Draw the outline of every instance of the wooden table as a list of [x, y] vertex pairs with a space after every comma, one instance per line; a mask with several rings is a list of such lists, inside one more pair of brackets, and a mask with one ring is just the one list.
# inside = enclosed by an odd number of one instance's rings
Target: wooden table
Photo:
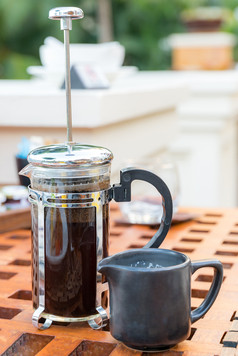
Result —
[[[19, 230], [0, 234], [0, 353], [5, 356], [14, 355], [37, 355], [41, 356], [52, 355], [115, 356], [148, 355], [137, 351], [132, 351], [116, 341], [107, 330], [101, 331], [94, 331], [85, 324], [71, 324], [63, 326], [55, 325], [44, 331], [37, 330], [31, 323], [32, 309], [31, 297], [30, 248], [30, 230]], [[176, 356], [197, 356], [238, 355], [238, 213], [238, 209], [189, 209], [180, 209], [197, 215], [196, 219], [189, 222], [178, 224], [173, 226], [161, 247], [167, 248], [186, 253], [192, 260], [208, 258], [218, 258], [224, 264], [224, 281], [218, 298], [208, 313], [201, 319], [192, 325], [192, 332], [188, 340], [182, 342], [169, 351], [160, 353], [157, 355]], [[151, 237], [156, 232], [154, 228], [139, 226], [131, 226], [115, 223], [120, 214], [115, 204], [111, 207], [111, 227], [110, 250], [111, 254], [130, 248], [142, 247]], [[192, 308], [196, 308], [201, 303], [209, 288], [212, 277], [212, 269], [199, 270], [192, 278]]]

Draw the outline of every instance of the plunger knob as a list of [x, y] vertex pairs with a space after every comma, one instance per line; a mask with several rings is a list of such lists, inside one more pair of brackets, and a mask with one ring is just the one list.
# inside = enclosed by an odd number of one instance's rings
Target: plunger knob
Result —
[[78, 19], [82, 19], [84, 16], [83, 10], [77, 7], [57, 7], [59, 8], [54, 8], [49, 11], [49, 19], [57, 20], [61, 20], [61, 30], [67, 30], [65, 29], [71, 30], [72, 28], [72, 20]]

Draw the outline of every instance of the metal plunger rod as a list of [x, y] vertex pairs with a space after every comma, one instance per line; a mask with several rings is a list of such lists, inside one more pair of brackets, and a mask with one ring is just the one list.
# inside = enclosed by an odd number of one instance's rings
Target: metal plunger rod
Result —
[[66, 104], [67, 124], [67, 139], [68, 143], [73, 141], [72, 136], [72, 115], [71, 94], [71, 84], [70, 65], [70, 61], [69, 34], [69, 30], [64, 30], [64, 38], [65, 58], [65, 78], [66, 98]]
[[58, 8], [55, 8], [49, 11], [49, 19], [60, 20], [61, 28], [64, 32], [64, 38], [65, 60], [65, 77], [66, 99], [66, 103], [67, 125], [67, 143], [73, 143], [72, 134], [72, 116], [71, 93], [71, 86], [70, 63], [70, 50], [69, 31], [72, 30], [72, 19], [78, 19], [83, 18], [84, 15], [82, 10], [80, 8], [72, 7], [62, 7]]

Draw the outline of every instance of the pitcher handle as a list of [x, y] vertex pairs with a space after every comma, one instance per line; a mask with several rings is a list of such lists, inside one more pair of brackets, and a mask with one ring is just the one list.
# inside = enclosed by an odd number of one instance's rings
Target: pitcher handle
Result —
[[192, 270], [192, 274], [199, 269], [205, 267], [213, 267], [215, 271], [211, 287], [210, 288], [207, 295], [199, 307], [198, 307], [191, 312], [191, 321], [192, 323], [196, 321], [206, 314], [213, 304], [217, 296], [221, 286], [223, 279], [223, 266], [221, 262], [217, 260], [204, 260], [200, 261], [192, 261], [191, 264]]
[[112, 192], [112, 197], [115, 201], [120, 202], [129, 202], [131, 199], [131, 183], [135, 180], [141, 180], [149, 183], [153, 185], [162, 196], [162, 203], [163, 213], [160, 226], [158, 230], [148, 243], [143, 247], [148, 248], [156, 248], [160, 246], [167, 234], [169, 230], [171, 224], [173, 211], [172, 198], [169, 190], [167, 186], [162, 179], [153, 173], [145, 170], [139, 169], [130, 168], [126, 168], [120, 171], [120, 184], [113, 185]]

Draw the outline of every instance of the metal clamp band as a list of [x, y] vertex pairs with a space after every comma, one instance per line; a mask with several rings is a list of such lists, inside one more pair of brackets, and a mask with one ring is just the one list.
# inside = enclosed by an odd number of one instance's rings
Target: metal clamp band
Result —
[[89, 208], [95, 206], [101, 206], [110, 201], [110, 195], [109, 193], [110, 189], [99, 191], [94, 192], [78, 193], [51, 193], [34, 190], [30, 186], [28, 187], [29, 193], [29, 201], [34, 204], [37, 204], [40, 200], [45, 207], [66, 208]]
[[88, 322], [89, 325], [92, 329], [97, 330], [98, 330], [106, 326], [107, 325], [106, 320], [107, 322], [108, 318], [106, 311], [100, 306], [95, 309], [98, 311], [101, 320], [98, 322], [97, 323], [96, 319], [90, 320]]

